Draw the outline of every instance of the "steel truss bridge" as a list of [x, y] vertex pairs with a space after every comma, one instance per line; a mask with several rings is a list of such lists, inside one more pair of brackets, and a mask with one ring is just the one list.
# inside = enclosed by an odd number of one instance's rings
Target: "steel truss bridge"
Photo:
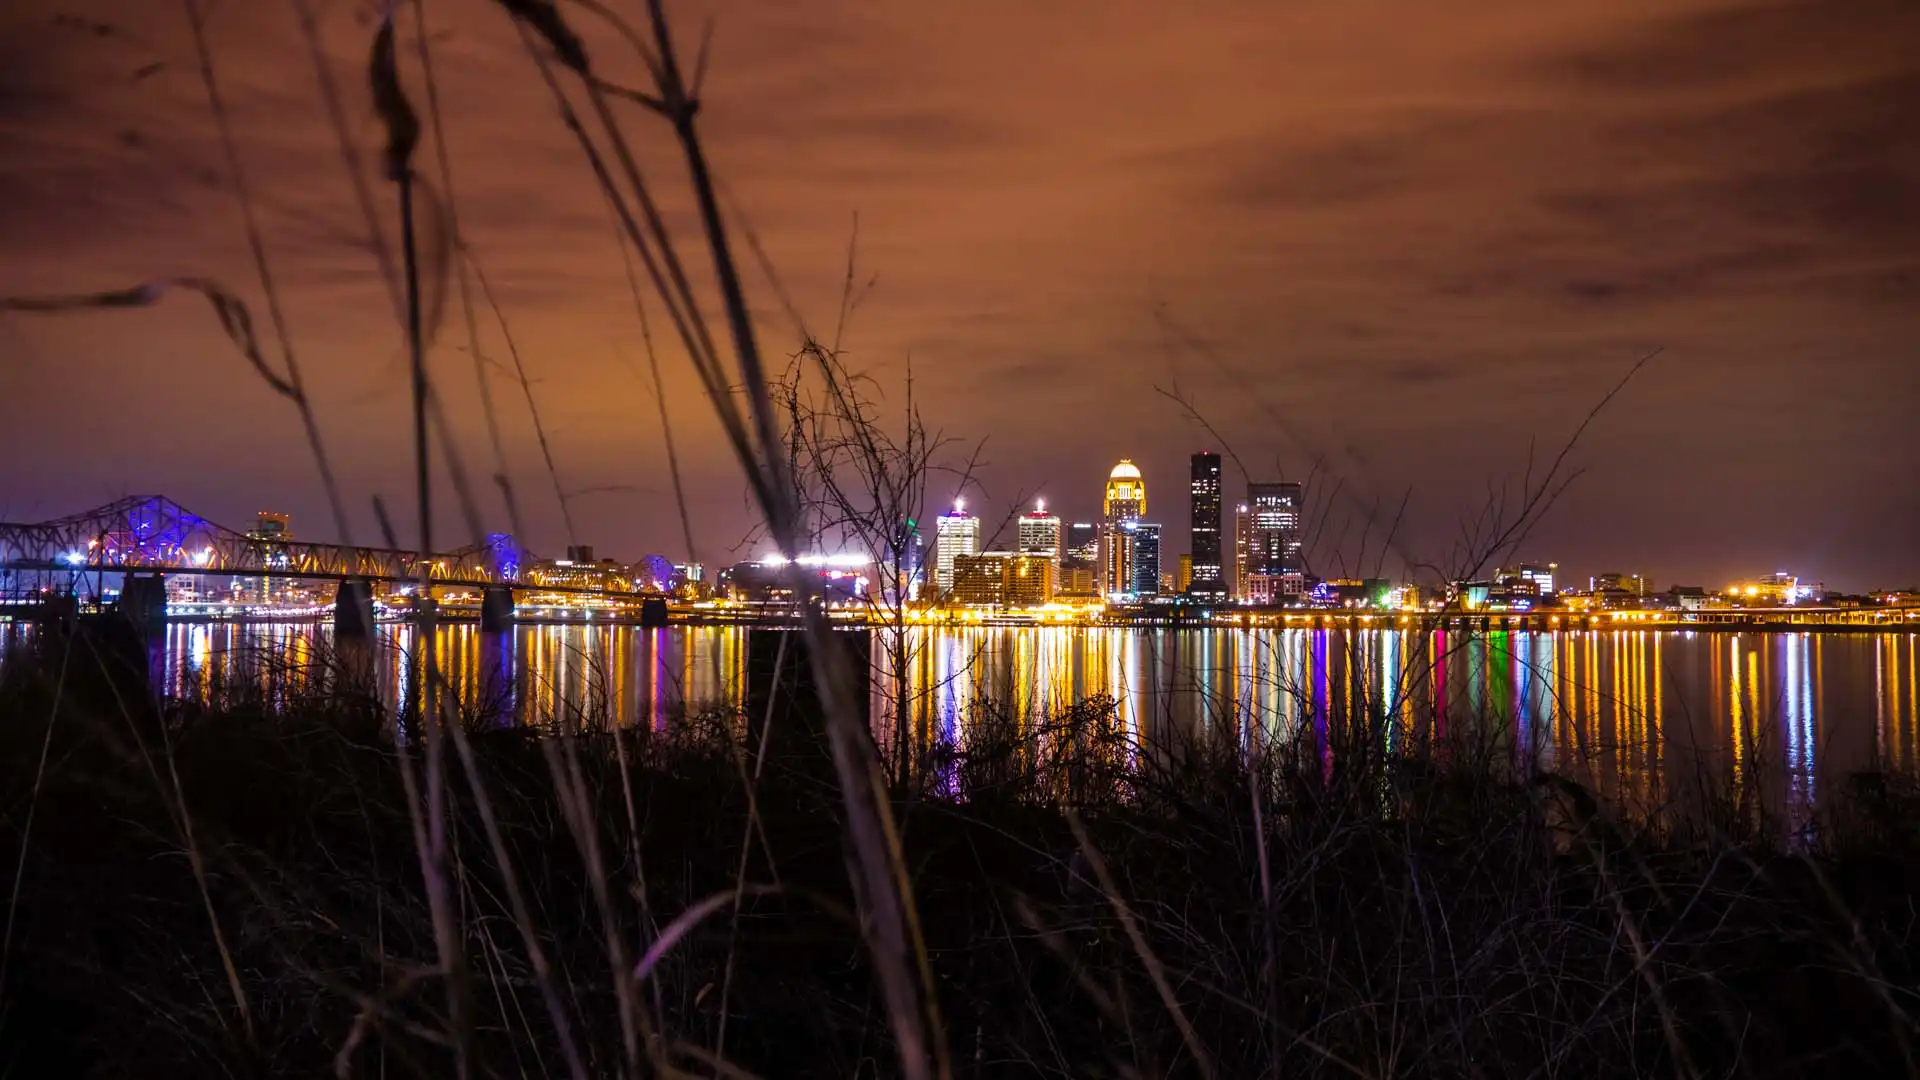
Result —
[[509, 537], [496, 537], [494, 543], [438, 553], [300, 542], [244, 533], [212, 523], [162, 496], [132, 496], [74, 516], [38, 523], [0, 522], [0, 571], [195, 574], [403, 583], [455, 586], [513, 585], [562, 592], [603, 592], [598, 590], [537, 585], [521, 580], [522, 554]]

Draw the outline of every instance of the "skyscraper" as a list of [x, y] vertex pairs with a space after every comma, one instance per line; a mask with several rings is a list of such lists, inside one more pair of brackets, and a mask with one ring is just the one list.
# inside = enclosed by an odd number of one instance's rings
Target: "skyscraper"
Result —
[[1209, 450], [1191, 455], [1190, 515], [1190, 544], [1191, 578], [1185, 590], [1197, 596], [1216, 597], [1225, 593], [1222, 563], [1221, 528], [1222, 520], [1221, 475], [1221, 457]]
[[1244, 601], [1249, 595], [1249, 579], [1251, 564], [1253, 518], [1248, 504], [1243, 502], [1236, 505], [1234, 525], [1234, 557], [1232, 594], [1235, 599]]
[[940, 516], [936, 526], [936, 559], [935, 584], [942, 595], [949, 593], [954, 586], [954, 560], [956, 556], [977, 554], [979, 550], [979, 519], [964, 511], [964, 500], [956, 499], [953, 510]]
[[1062, 525], [1061, 519], [1056, 515], [1048, 513], [1043, 500], [1037, 502], [1035, 510], [1022, 514], [1018, 522], [1017, 548], [1020, 553], [1044, 556], [1057, 568], [1064, 555]]
[[1131, 459], [1122, 459], [1111, 471], [1106, 483], [1103, 504], [1103, 515], [1107, 521], [1138, 520], [1146, 513], [1146, 491], [1141, 472]]
[[1130, 459], [1123, 459], [1111, 471], [1104, 490], [1102, 529], [1102, 594], [1117, 595], [1131, 592], [1135, 576], [1132, 539], [1122, 528], [1126, 523], [1138, 521], [1146, 511], [1146, 490], [1140, 470]]
[[1248, 484], [1248, 502], [1251, 508], [1250, 573], [1271, 576], [1304, 572], [1301, 533], [1302, 485], [1296, 482], [1261, 482]]
[[1126, 567], [1128, 576], [1119, 590], [1129, 600], [1159, 595], [1161, 582], [1161, 528], [1159, 524], [1131, 520], [1120, 523], [1118, 533], [1127, 552]]
[[1099, 524], [1094, 522], [1074, 522], [1066, 528], [1065, 555], [1070, 558], [1084, 560], [1091, 564], [1097, 562], [1099, 554]]

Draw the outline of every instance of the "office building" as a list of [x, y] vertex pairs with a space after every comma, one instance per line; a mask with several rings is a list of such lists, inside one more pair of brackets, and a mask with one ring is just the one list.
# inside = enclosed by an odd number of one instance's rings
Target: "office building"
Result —
[[1236, 505], [1234, 521], [1234, 551], [1232, 596], [1238, 600], [1249, 600], [1253, 519], [1249, 505], [1244, 502]]
[[951, 567], [952, 578], [950, 587], [946, 590], [950, 604], [984, 607], [1004, 606], [1006, 599], [1006, 565], [1012, 553], [1002, 552], [969, 553], [956, 554]]
[[1129, 459], [1123, 459], [1111, 471], [1105, 486], [1103, 501], [1103, 517], [1109, 522], [1140, 519], [1146, 512], [1146, 491], [1143, 477], [1137, 466]]
[[883, 601], [890, 606], [913, 602], [919, 599], [925, 582], [925, 556], [923, 535], [915, 519], [907, 517], [894, 531], [886, 551], [881, 552], [876, 567]]
[[1098, 523], [1088, 522], [1076, 522], [1066, 527], [1064, 558], [1094, 564], [1098, 562], [1100, 549], [1100, 529]]
[[1141, 599], [1159, 594], [1161, 583], [1161, 525], [1133, 520], [1120, 523], [1118, 535], [1124, 542], [1118, 545], [1128, 553], [1125, 562], [1126, 575], [1121, 589], [1117, 590], [1126, 599]]
[[[270, 568], [290, 565], [289, 556], [283, 545], [293, 540], [289, 516], [285, 513], [262, 511], [257, 514], [255, 527], [245, 534], [256, 550], [262, 565]], [[293, 597], [294, 587], [290, 580], [262, 577], [236, 577], [230, 580], [229, 588], [234, 600], [242, 603], [265, 604], [285, 602]]]
[[953, 604], [974, 607], [1017, 608], [1042, 606], [1051, 602], [1054, 596], [1055, 570], [1052, 558], [1042, 554], [1029, 554], [1001, 551], [990, 551], [957, 556], [954, 565], [954, 583], [951, 596]]
[[1177, 573], [1174, 584], [1174, 591], [1181, 594], [1188, 594], [1193, 592], [1194, 576], [1194, 561], [1192, 555], [1183, 553], [1179, 556]]
[[1133, 558], [1132, 538], [1122, 529], [1126, 523], [1139, 521], [1146, 511], [1146, 494], [1144, 480], [1138, 467], [1129, 459], [1123, 459], [1111, 471], [1104, 490], [1102, 507], [1101, 540], [1102, 592], [1111, 596], [1120, 597], [1132, 592], [1136, 574]]
[[935, 586], [942, 595], [950, 593], [955, 585], [954, 571], [955, 559], [960, 556], [977, 554], [979, 550], [979, 520], [965, 511], [963, 500], [956, 499], [953, 510], [941, 515], [936, 524], [936, 551]]
[[1046, 512], [1044, 501], [1037, 502], [1035, 510], [1020, 515], [1017, 528], [1017, 548], [1020, 553], [1043, 556], [1056, 565], [1064, 557], [1062, 521], [1057, 515]]
[[1648, 591], [1645, 580], [1641, 575], [1615, 572], [1606, 572], [1590, 577], [1589, 591], [1595, 593], [1620, 592], [1632, 597], [1644, 597]]
[[1555, 595], [1555, 577], [1557, 562], [1543, 565], [1525, 564], [1499, 569], [1494, 576], [1495, 583], [1506, 586], [1513, 594], [1545, 598]]
[[1040, 554], [1020, 553], [1006, 560], [1004, 572], [1004, 603], [1014, 608], [1043, 606], [1053, 601], [1056, 589], [1056, 566], [1053, 558]]
[[1206, 597], [1224, 596], [1226, 590], [1222, 561], [1222, 535], [1221, 456], [1209, 451], [1192, 454], [1190, 490], [1190, 538], [1188, 562], [1191, 571], [1182, 575], [1180, 591]]
[[1248, 484], [1248, 502], [1252, 519], [1249, 543], [1250, 573], [1275, 576], [1305, 572], [1302, 548], [1302, 485], [1296, 482], [1260, 482]]
[[1097, 564], [1090, 560], [1069, 559], [1062, 562], [1056, 584], [1055, 597], [1063, 600], [1093, 600], [1099, 598]]

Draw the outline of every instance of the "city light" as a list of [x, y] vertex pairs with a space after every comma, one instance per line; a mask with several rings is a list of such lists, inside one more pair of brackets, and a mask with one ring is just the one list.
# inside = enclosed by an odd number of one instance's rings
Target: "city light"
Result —
[[71, 551], [63, 554], [63, 560], [71, 566], [80, 566], [84, 564], [86, 560], [86, 555], [78, 551]]

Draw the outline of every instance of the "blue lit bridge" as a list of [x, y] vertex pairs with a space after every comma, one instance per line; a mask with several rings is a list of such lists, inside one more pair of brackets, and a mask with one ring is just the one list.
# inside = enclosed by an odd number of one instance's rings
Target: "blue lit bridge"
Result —
[[365, 608], [365, 622], [371, 623], [369, 583], [477, 588], [482, 594], [482, 623], [511, 622], [514, 589], [637, 600], [637, 592], [530, 582], [523, 577], [523, 564], [530, 561], [511, 538], [497, 534], [490, 543], [440, 553], [305, 542], [247, 533], [218, 525], [161, 496], [132, 496], [76, 515], [35, 523], [0, 522], [0, 571], [17, 580], [21, 574], [46, 575], [105, 573], [125, 575], [123, 602], [164, 612], [163, 576], [182, 574], [334, 581], [341, 584], [336, 617], [342, 627], [357, 620], [359, 609]]

